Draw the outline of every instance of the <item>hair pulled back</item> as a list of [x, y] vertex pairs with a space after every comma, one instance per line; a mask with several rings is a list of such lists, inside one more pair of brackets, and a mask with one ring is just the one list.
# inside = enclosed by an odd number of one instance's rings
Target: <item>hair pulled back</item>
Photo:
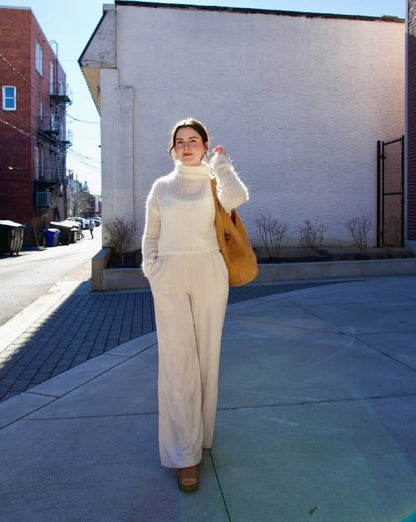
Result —
[[176, 142], [176, 137], [177, 133], [181, 128], [190, 127], [194, 129], [201, 137], [203, 143], [208, 145], [209, 139], [208, 132], [205, 126], [199, 121], [193, 118], [189, 117], [176, 123], [171, 132], [171, 137], [169, 146], [168, 153], [171, 154], [175, 146]]

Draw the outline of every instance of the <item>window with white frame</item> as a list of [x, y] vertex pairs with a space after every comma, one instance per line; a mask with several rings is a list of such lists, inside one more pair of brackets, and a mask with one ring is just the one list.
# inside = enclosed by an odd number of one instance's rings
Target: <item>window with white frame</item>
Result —
[[36, 41], [35, 52], [35, 62], [36, 60], [35, 66], [40, 75], [43, 76], [43, 51], [42, 47], [38, 41]]
[[17, 108], [17, 94], [16, 87], [14, 86], [3, 86], [2, 91], [2, 107], [4, 110], [15, 111]]

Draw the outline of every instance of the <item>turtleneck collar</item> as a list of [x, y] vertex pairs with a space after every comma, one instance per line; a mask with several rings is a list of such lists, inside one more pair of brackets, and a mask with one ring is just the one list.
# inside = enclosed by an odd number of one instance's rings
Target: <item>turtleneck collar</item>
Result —
[[202, 162], [201, 165], [195, 166], [187, 166], [176, 160], [175, 167], [175, 175], [187, 177], [192, 178], [210, 177], [210, 171], [209, 164], [205, 162]]

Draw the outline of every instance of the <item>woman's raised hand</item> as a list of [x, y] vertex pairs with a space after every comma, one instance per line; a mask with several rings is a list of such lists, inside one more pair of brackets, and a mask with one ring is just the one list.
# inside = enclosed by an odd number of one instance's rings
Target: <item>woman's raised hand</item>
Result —
[[218, 154], [227, 155], [225, 148], [221, 145], [219, 145], [212, 150], [212, 154]]

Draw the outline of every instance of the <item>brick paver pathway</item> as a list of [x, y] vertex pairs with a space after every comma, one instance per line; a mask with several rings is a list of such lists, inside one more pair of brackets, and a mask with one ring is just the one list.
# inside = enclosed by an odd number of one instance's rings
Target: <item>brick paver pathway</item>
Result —
[[[122, 292], [74, 294], [58, 304], [51, 312], [37, 321], [4, 350], [0, 354], [0, 401], [7, 399], [49, 379], [69, 369], [128, 341], [156, 330], [152, 297], [150, 291], [138, 291], [136, 292]], [[317, 282], [305, 283], [267, 284], [251, 285], [230, 289], [229, 304], [233, 304], [247, 300], [274, 294], [329, 283]]]

